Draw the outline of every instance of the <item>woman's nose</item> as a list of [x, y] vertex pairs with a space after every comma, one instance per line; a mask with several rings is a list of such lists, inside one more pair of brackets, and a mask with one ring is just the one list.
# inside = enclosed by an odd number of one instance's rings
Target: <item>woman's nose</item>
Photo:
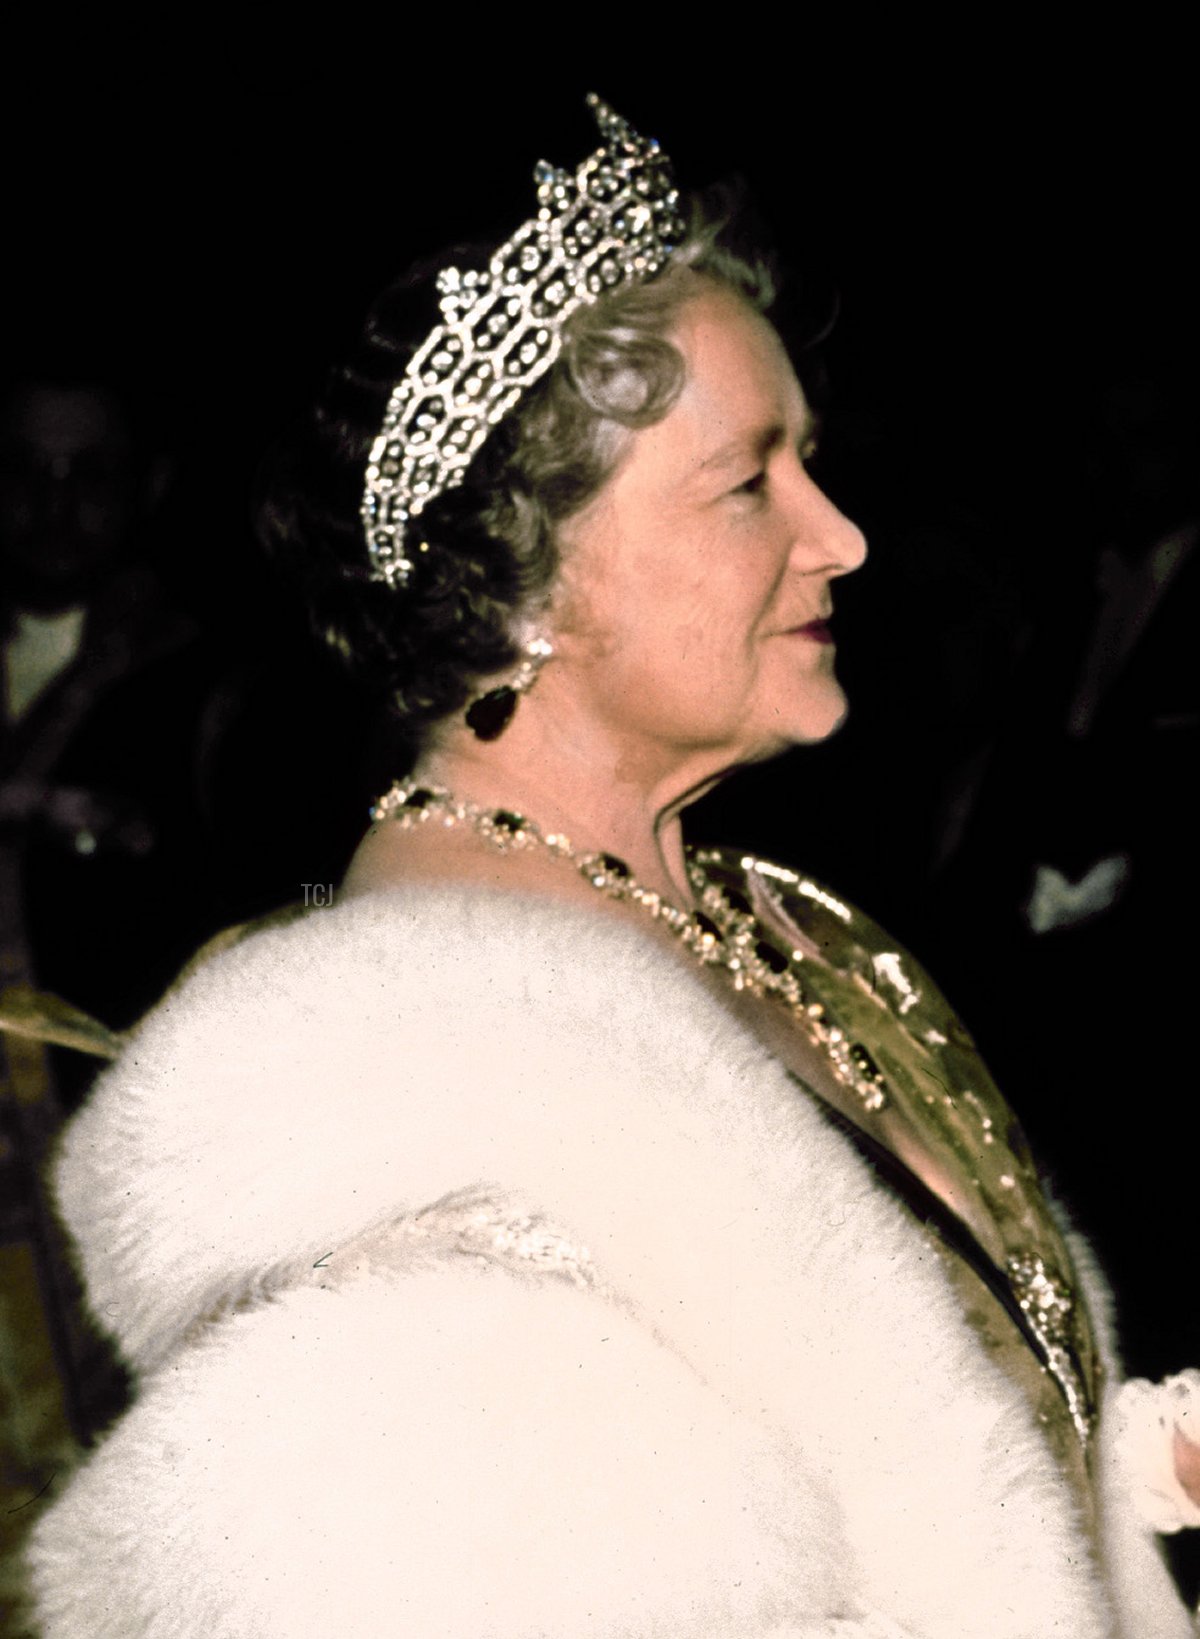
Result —
[[797, 519], [793, 563], [805, 573], [848, 574], [862, 566], [867, 554], [867, 542], [862, 530], [835, 505], [810, 477], [810, 492], [801, 516]]
[[861, 528], [838, 509], [833, 507], [837, 519], [835, 548], [837, 567], [834, 572], [840, 574], [850, 573], [860, 568], [866, 560], [868, 549], [865, 535]]

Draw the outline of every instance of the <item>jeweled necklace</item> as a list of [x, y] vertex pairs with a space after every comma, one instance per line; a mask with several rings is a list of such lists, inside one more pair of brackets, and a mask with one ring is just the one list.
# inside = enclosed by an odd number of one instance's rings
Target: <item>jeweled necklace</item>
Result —
[[826, 1055], [837, 1079], [851, 1089], [870, 1112], [881, 1109], [888, 1100], [886, 1081], [863, 1045], [850, 1040], [824, 1005], [808, 996], [800, 974], [803, 952], [785, 950], [756, 917], [747, 898], [732, 887], [709, 880], [699, 859], [690, 849], [687, 858], [688, 877], [702, 907], [686, 912], [638, 882], [624, 861], [609, 852], [578, 852], [561, 832], [545, 832], [533, 821], [510, 810], [485, 808], [459, 798], [446, 789], [409, 781], [397, 782], [371, 809], [372, 820], [396, 822], [406, 829], [432, 823], [448, 828], [470, 828], [498, 853], [540, 850], [571, 865], [594, 889], [612, 899], [634, 904], [668, 929], [701, 965], [719, 969], [736, 991], [776, 998], [811, 1041]]

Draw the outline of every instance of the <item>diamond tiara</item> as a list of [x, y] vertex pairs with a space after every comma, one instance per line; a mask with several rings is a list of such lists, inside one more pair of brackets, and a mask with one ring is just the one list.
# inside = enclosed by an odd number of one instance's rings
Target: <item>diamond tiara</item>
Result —
[[572, 313], [625, 282], [646, 280], [660, 270], [686, 232], [670, 164], [654, 139], [644, 138], [597, 96], [587, 97], [603, 141], [573, 174], [540, 161], [534, 170], [539, 211], [494, 252], [485, 271], [444, 269], [436, 279], [443, 319], [420, 345], [390, 396], [383, 424], [369, 455], [361, 513], [370, 561], [370, 578], [397, 589], [406, 585], [414, 566], [405, 533], [431, 500], [461, 483], [465, 470], [491, 430], [550, 368], [561, 350], [563, 327]]

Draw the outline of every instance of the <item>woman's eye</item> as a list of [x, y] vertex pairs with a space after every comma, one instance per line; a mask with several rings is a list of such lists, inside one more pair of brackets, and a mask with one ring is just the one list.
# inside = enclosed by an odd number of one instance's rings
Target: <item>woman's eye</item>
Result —
[[762, 491], [766, 483], [766, 469], [761, 469], [752, 476], [738, 486], [734, 493], [754, 495]]

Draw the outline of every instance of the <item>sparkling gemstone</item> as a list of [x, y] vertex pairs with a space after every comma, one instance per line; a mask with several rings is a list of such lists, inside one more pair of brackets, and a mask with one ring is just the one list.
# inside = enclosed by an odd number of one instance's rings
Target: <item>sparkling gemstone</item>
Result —
[[588, 181], [588, 191], [592, 197], [602, 202], [606, 202], [615, 196], [619, 186], [617, 175], [610, 166], [599, 166]]
[[761, 961], [777, 974], [781, 974], [787, 970], [789, 964], [786, 954], [770, 941], [766, 939], [759, 939], [754, 946], [755, 953]]
[[852, 1059], [863, 1074], [871, 1079], [881, 1079], [881, 1072], [868, 1051], [861, 1043], [853, 1042], [850, 1049]]

